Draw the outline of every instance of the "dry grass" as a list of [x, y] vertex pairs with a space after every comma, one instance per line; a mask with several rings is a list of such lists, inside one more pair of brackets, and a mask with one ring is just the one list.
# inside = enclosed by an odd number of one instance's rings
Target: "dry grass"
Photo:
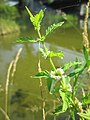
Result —
[[89, 4], [90, 1], [89, 1], [86, 6], [86, 14], [84, 22], [84, 26], [83, 39], [84, 46], [86, 47], [89, 52], [90, 50], [89, 44], [88, 33], [88, 23], [89, 11], [89, 6], [90, 2]]
[[4, 110], [0, 107], [0, 110], [4, 115], [6, 119], [6, 120], [10, 120], [9, 116], [8, 116]]
[[8, 69], [6, 81], [5, 88], [5, 111], [7, 115], [8, 109], [7, 107], [9, 106], [7, 105], [8, 103], [8, 91], [10, 78], [10, 73], [13, 65], [13, 61], [11, 61], [11, 62]]
[[23, 48], [20, 48], [16, 56], [13, 64], [13, 68], [11, 76], [12, 78], [12, 82], [13, 84], [13, 80], [16, 70], [16, 66], [20, 56], [22, 49]]
[[[9, 66], [7, 73], [6, 81], [5, 88], [5, 112], [4, 116], [5, 114], [5, 119], [7, 119], [8, 111], [8, 92], [10, 81], [10, 74], [13, 79], [15, 73], [18, 60], [19, 60], [20, 54], [22, 50], [22, 48], [20, 48], [15, 58], [15, 60], [12, 60]], [[11, 74], [11, 70], [12, 68], [12, 72]], [[8, 120], [10, 120], [9, 118]]]
[[[43, 95], [43, 85], [41, 77], [39, 80], [40, 89], [42, 101], [42, 106], [43, 116], [43, 120], [46, 120], [46, 116], [45, 107], [45, 99]], [[39, 57], [38, 66], [38, 72], [41, 72], [41, 64], [40, 59]]]

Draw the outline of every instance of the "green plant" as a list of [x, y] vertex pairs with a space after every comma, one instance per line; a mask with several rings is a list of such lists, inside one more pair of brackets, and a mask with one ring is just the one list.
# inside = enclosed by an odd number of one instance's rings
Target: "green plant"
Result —
[[2, 18], [6, 18], [12, 20], [10, 19], [14, 19], [19, 15], [18, 11], [16, 7], [11, 7], [7, 5], [6, 5], [3, 3], [1, 3], [0, 6], [0, 17]]
[[6, 19], [1, 18], [0, 21], [0, 35], [4, 35], [10, 33], [18, 31], [19, 32], [20, 31], [20, 27], [19, 26], [16, 22], [12, 20]]
[[[17, 41], [22, 43], [26, 42], [37, 43], [39, 44], [39, 49], [43, 57], [49, 61], [52, 67], [52, 69], [51, 71], [43, 70], [41, 68], [40, 57], [39, 55], [38, 69], [38, 73], [32, 78], [39, 78], [40, 80], [41, 86], [41, 90], [43, 102], [43, 112], [44, 110], [43, 117], [44, 115], [43, 120], [45, 120], [45, 103], [42, 91], [42, 78], [45, 78], [47, 81], [47, 86], [50, 94], [55, 95], [59, 94], [58, 95], [58, 98], [60, 102], [60, 106], [56, 107], [55, 111], [53, 113], [54, 115], [58, 115], [62, 113], [69, 112], [72, 119], [73, 120], [77, 119], [76, 118], [75, 114], [77, 114], [81, 120], [85, 120], [85, 119], [89, 120], [90, 118], [90, 110], [89, 106], [90, 102], [89, 97], [90, 99], [90, 93], [86, 94], [83, 92], [82, 100], [77, 97], [77, 93], [79, 89], [79, 80], [78, 82], [79, 77], [82, 73], [86, 69], [90, 66], [90, 61], [88, 49], [83, 44], [83, 51], [85, 59], [85, 61], [79, 61], [78, 58], [74, 61], [69, 63], [66, 63], [58, 68], [56, 68], [53, 62], [52, 58], [54, 57], [58, 57], [61, 59], [63, 59], [63, 55], [64, 56], [62, 51], [57, 52], [51, 51], [48, 49], [45, 43], [45, 41], [48, 35], [54, 31], [56, 29], [61, 26], [64, 22], [57, 23], [50, 26], [46, 29], [45, 35], [42, 35], [40, 31], [41, 31], [41, 23], [44, 16], [44, 13], [41, 9], [40, 12], [35, 15], [34, 16], [26, 6], [26, 9], [28, 12], [30, 16], [30, 19], [33, 25], [35, 30], [36, 30], [38, 35], [37, 39], [31, 38], [32, 37], [21, 38]], [[84, 92], [84, 87], [83, 90]]]

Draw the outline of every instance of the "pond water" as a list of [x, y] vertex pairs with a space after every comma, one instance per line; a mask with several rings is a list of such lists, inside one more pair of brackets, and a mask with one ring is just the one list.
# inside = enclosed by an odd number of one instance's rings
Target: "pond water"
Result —
[[[17, 52], [18, 52], [19, 48], [23, 48], [19, 60], [17, 64], [17, 67], [13, 80], [13, 82], [11, 78], [10, 80], [8, 97], [8, 112], [11, 119], [12, 120], [42, 120], [42, 106], [39, 85], [39, 81], [40, 80], [31, 78], [30, 76], [34, 75], [37, 73], [38, 53], [38, 45], [36, 44], [28, 44], [30, 43], [24, 44], [16, 43], [16, 40], [20, 37], [32, 35], [32, 36], [36, 36], [36, 33], [34, 32], [32, 26], [29, 30], [28, 28], [27, 31], [23, 31], [22, 33], [15, 33], [8, 35], [4, 36], [0, 36], [0, 85], [2, 85], [3, 90], [4, 91], [0, 92], [0, 108], [1, 106], [4, 110], [5, 95], [4, 92], [5, 84], [7, 73], [8, 67], [10, 63], [15, 57]], [[60, 28], [57, 30], [51, 35], [50, 35], [46, 41], [47, 46], [52, 50], [59, 51], [57, 50], [61, 50], [63, 51], [65, 55], [64, 60], [54, 59], [54, 62], [56, 66], [57, 67], [68, 61], [72, 61], [76, 58], [74, 57], [80, 57], [78, 58], [83, 59], [83, 55], [80, 53], [82, 49], [82, 30], [79, 29], [79, 27], [73, 27], [73, 26], [69, 28]], [[49, 111], [51, 108], [53, 111], [54, 101], [55, 100], [57, 99], [53, 96], [53, 100], [52, 97], [52, 96], [48, 94], [47, 88], [46, 85], [46, 81], [42, 81], [44, 82], [44, 96], [46, 100], [46, 111]], [[42, 69], [45, 68], [49, 70], [51, 69], [51, 67], [49, 63], [41, 58]], [[48, 120], [52, 120], [53, 119], [55, 120], [51, 114], [48, 114], [47, 117]], [[0, 120], [4, 120], [4, 116], [1, 112], [0, 115]], [[90, 36], [90, 32], [89, 30], [89, 34]]]

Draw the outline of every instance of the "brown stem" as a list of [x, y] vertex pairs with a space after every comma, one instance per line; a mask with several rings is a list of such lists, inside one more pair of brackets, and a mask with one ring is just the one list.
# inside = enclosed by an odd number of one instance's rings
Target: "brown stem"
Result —
[[88, 20], [89, 14], [88, 16], [89, 10], [89, 3], [90, 1], [89, 1], [86, 6], [86, 13], [84, 23], [84, 27], [83, 38], [84, 46], [87, 48], [88, 52], [90, 48], [89, 47], [88, 32]]
[[[43, 115], [43, 120], [46, 120], [46, 116], [45, 107], [45, 99], [43, 95], [43, 86], [42, 79], [39, 79], [40, 85], [40, 89], [42, 101], [42, 105]], [[41, 72], [41, 63], [39, 58], [38, 67], [38, 71]]]

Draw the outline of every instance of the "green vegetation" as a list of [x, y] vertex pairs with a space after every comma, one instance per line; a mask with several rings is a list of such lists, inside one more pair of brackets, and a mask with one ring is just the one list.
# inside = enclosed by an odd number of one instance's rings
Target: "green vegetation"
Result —
[[44, 22], [44, 21], [48, 21], [48, 25], [53, 24], [51, 23], [56, 23], [61, 21], [65, 21], [65, 24], [61, 27], [66, 28], [72, 27], [77, 25], [77, 22], [76, 22], [78, 19], [78, 17], [74, 15], [72, 15], [66, 14], [60, 11], [55, 11], [51, 12], [53, 11], [49, 12], [51, 11], [47, 12], [46, 11], [45, 16], [43, 23], [44, 24], [47, 26], [46, 22]]
[[9, 6], [4, 4], [0, 4], [0, 18], [4, 18], [7, 19], [5, 18], [11, 19], [15, 19], [19, 14], [17, 9], [16, 8], [16, 7]]
[[0, 35], [4, 35], [10, 33], [19, 31], [17, 32], [19, 32], [20, 27], [19, 29], [19, 27], [16, 23], [16, 22], [9, 19], [6, 20], [2, 18], [1, 20], [0, 18]]
[[[57, 68], [55, 66], [53, 62], [53, 57], [58, 57], [61, 59], [63, 59], [63, 55], [64, 56], [62, 51], [56, 52], [48, 49], [48, 48], [45, 43], [47, 36], [53, 32], [56, 29], [61, 26], [64, 22], [57, 23], [52, 25], [47, 28], [44, 35], [41, 34], [41, 23], [44, 16], [44, 12], [42, 10], [38, 13], [35, 15], [32, 14], [30, 10], [26, 7], [27, 10], [29, 14], [32, 25], [33, 23], [34, 28], [37, 33], [38, 34], [37, 39], [29, 37], [19, 39], [18, 42], [22, 43], [26, 42], [37, 43], [39, 44], [39, 50], [45, 60], [46, 59], [51, 64], [52, 68], [49, 72], [46, 68], [42, 70], [41, 65], [40, 55], [39, 54], [38, 69], [38, 73], [32, 78], [38, 78], [40, 82], [41, 93], [43, 108], [43, 120], [45, 120], [46, 119], [45, 102], [43, 90], [42, 80], [46, 79], [47, 81], [47, 85], [49, 93], [55, 96], [57, 96], [57, 101], [58, 99], [59, 103], [55, 110], [54, 112], [53, 110], [53, 115], [59, 115], [63, 113], [68, 113], [72, 119], [72, 120], [76, 120], [78, 115], [80, 120], [89, 120], [90, 118], [90, 105], [89, 107], [90, 102], [89, 97], [90, 99], [90, 95], [89, 91], [88, 93], [84, 91], [84, 86], [82, 89], [82, 94], [79, 90], [80, 84], [81, 83], [79, 80], [80, 75], [85, 71], [89, 70], [90, 62], [89, 54], [88, 49], [89, 51], [88, 44], [90, 43], [86, 43], [89, 41], [83, 41], [85, 42], [83, 46], [83, 51], [85, 59], [85, 61], [79, 61], [77, 57], [75, 61], [69, 63], [65, 63], [64, 65]], [[80, 92], [81, 98], [78, 95], [77, 97], [79, 91]], [[84, 35], [87, 34], [86, 30], [84, 31]], [[84, 28], [86, 29], [86, 27]]]
[[0, 3], [0, 35], [2, 35], [10, 33], [17, 31], [21, 30], [20, 29], [18, 24], [17, 24], [15, 19], [19, 16], [17, 9], [15, 7], [11, 7], [7, 5], [6, 6], [3, 2], [1, 5]]
[[[7, 5], [3, 2], [1, 2], [0, 7], [0, 35], [2, 35], [17, 31], [20, 31], [20, 29], [24, 29], [27, 28], [28, 24], [30, 24], [29, 21], [28, 16], [26, 12], [27, 11], [23, 11], [21, 15], [19, 13], [16, 7], [9, 6]], [[66, 21], [64, 25], [62, 26], [65, 28], [73, 26], [73, 22], [78, 19], [76, 18], [78, 17], [71, 15], [67, 15], [64, 13], [60, 13], [60, 11], [54, 12], [56, 11], [51, 12], [53, 11], [48, 11], [47, 13], [46, 11], [45, 20], [43, 21], [48, 21], [48, 23], [44, 22], [43, 23], [44, 27], [45, 26], [49, 25], [55, 22]]]
[[[38, 48], [41, 54], [41, 55], [39, 53], [38, 60], [38, 73], [32, 77], [39, 80], [40, 84], [41, 96], [42, 100], [43, 120], [46, 120], [46, 114], [47, 116], [45, 109], [45, 102], [43, 90], [43, 84], [42, 80], [46, 80], [47, 82], [47, 87], [50, 94], [50, 95], [58, 97], [57, 98], [58, 104], [55, 109], [52, 113], [54, 116], [59, 115], [60, 115], [63, 113], [67, 113], [69, 114], [71, 119], [73, 120], [77, 120], [77, 115], [80, 120], [89, 120], [90, 118], [90, 93], [85, 91], [84, 87], [82, 87], [81, 99], [78, 95], [80, 85], [81, 81], [79, 80], [81, 75], [86, 71], [88, 72], [90, 69], [89, 47], [89, 45], [88, 41], [83, 41], [85, 42], [83, 45], [83, 52], [85, 60], [81, 61], [77, 60], [79, 59], [77, 57], [76, 60], [72, 62], [66, 63], [64, 65], [57, 68], [56, 67], [53, 61], [53, 58], [56, 57], [63, 59], [64, 54], [63, 53], [62, 51], [57, 52], [49, 49], [48, 48], [45, 42], [50, 34], [55, 30], [64, 24], [64, 22], [55, 23], [51, 25], [46, 29], [44, 34], [42, 36], [41, 29], [41, 24], [44, 17], [44, 13], [41, 9], [40, 12], [35, 15], [32, 14], [30, 10], [26, 7], [26, 9], [30, 17], [31, 22], [34, 27], [34, 28], [37, 33], [37, 38], [28, 37], [24, 38], [20, 38], [17, 42], [24, 43], [28, 42], [31, 43], [38, 43]], [[22, 49], [20, 49], [16, 57], [16, 59], [11, 62], [7, 73], [7, 79], [5, 89], [5, 112], [1, 107], [0, 110], [5, 116], [7, 120], [11, 120], [10, 119], [8, 116], [8, 92], [10, 72], [13, 65], [12, 75], [12, 79], [14, 75], [16, 70], [16, 65], [19, 58], [20, 52], [21, 54]], [[13, 28], [14, 26], [14, 30], [18, 30], [18, 28], [15, 22], [10, 22], [10, 18], [7, 20], [6, 21], [2, 15], [1, 22], [3, 25], [0, 26], [0, 27], [4, 27], [4, 29], [9, 32], [13, 31]], [[41, 65], [41, 56], [42, 54], [42, 57], [50, 63], [52, 69], [49, 71], [46, 69], [48, 68], [42, 69]], [[84, 36], [85, 40], [87, 40], [89, 39], [86, 39], [87, 33], [86, 25], [85, 27]], [[1, 29], [0, 28], [1, 33], [6, 34], [6, 32]], [[10, 28], [5, 28], [6, 26], [7, 24], [9, 27]], [[10, 24], [11, 25], [12, 24], [13, 27], [10, 26], [9, 25]], [[84, 22], [87, 23], [87, 21]]]

